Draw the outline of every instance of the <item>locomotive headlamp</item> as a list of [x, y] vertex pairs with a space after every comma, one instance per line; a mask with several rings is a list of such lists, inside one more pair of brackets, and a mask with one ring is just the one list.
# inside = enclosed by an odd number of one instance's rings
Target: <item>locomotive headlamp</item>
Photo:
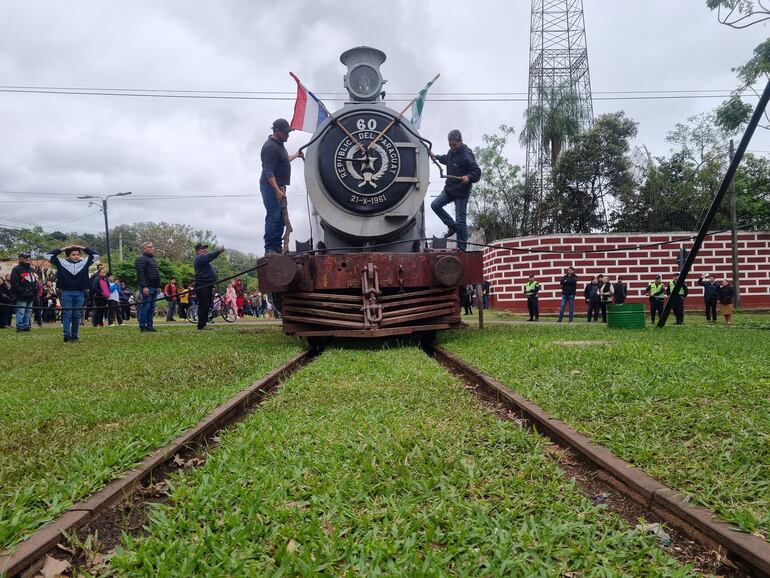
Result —
[[341, 62], [348, 67], [348, 71], [344, 78], [345, 87], [354, 101], [372, 101], [377, 99], [381, 92], [384, 81], [380, 73], [379, 68], [386, 58], [383, 52], [374, 48], [362, 46], [345, 51], [340, 58]]

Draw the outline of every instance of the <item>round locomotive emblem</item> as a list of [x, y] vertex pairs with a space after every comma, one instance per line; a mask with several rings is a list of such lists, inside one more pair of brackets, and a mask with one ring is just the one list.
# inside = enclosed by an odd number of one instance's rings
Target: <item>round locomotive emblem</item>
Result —
[[400, 157], [398, 149], [388, 137], [384, 136], [372, 145], [372, 139], [363, 138], [359, 140], [360, 145], [349, 138], [342, 141], [338, 147], [335, 156], [335, 168], [338, 179], [351, 192], [365, 196], [375, 195], [383, 192], [392, 184], [399, 173], [400, 165]]
[[381, 111], [363, 111], [359, 113], [346, 115], [329, 126], [319, 145], [318, 168], [327, 195], [343, 208], [354, 213], [368, 214], [386, 211], [401, 202], [418, 180], [416, 176], [417, 172], [416, 146], [409, 138], [398, 122], [393, 122], [396, 117]]

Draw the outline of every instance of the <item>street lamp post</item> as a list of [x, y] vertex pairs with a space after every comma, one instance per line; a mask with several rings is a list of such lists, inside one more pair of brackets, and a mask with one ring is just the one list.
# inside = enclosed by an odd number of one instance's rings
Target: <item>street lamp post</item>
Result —
[[112, 197], [124, 196], [132, 194], [132, 192], [123, 192], [105, 196], [87, 195], [79, 196], [78, 199], [100, 199], [102, 205], [101, 210], [104, 216], [106, 245], [107, 249], [108, 272], [111, 272], [111, 253], [108, 218], [108, 204], [107, 200]]

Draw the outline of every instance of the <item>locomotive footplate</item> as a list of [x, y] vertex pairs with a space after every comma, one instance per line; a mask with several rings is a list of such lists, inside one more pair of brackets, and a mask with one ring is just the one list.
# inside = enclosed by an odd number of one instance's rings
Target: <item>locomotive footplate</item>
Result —
[[356, 253], [294, 256], [272, 255], [257, 261], [260, 289], [280, 296], [282, 320], [284, 333], [309, 337], [335, 336], [340, 337], [374, 337], [457, 328], [461, 326], [459, 288], [482, 282], [482, 252], [426, 251], [421, 253]]

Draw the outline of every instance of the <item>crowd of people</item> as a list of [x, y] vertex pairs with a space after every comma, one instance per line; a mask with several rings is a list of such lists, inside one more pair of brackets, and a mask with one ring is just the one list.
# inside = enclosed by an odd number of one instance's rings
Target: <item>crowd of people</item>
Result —
[[[249, 316], [260, 318], [278, 316], [268, 295], [255, 291], [248, 293], [245, 285], [240, 278], [230, 282], [224, 295], [220, 297], [216, 289], [217, 275], [211, 263], [225, 248], [208, 254], [206, 245], [196, 245], [195, 280], [183, 287], [178, 286], [176, 278], [170, 278], [161, 290], [161, 276], [154, 254], [154, 245], [150, 242], [143, 244], [142, 253], [135, 262], [138, 284], [137, 291], [132, 291], [125, 281], [112, 275], [102, 263], [96, 263], [96, 272], [90, 273], [90, 269], [98, 255], [93, 249], [79, 246], [63, 247], [50, 252], [47, 257], [57, 272], [52, 280], [42, 280], [40, 272], [32, 266], [29, 252], [20, 252], [17, 263], [9, 274], [0, 277], [0, 329], [11, 328], [15, 313], [17, 332], [29, 332], [34, 321], [41, 326], [47, 322], [61, 322], [65, 342], [79, 341], [79, 328], [90, 320], [93, 327], [120, 326], [132, 317], [132, 308], [135, 308], [140, 332], [155, 331], [154, 320], [157, 302], [165, 301], [167, 323], [186, 317], [189, 307], [196, 304], [208, 308], [224, 306], [230, 307], [238, 318]], [[198, 321], [199, 328], [204, 328], [211, 321], [203, 314], [204, 322]]]
[[[601, 322], [607, 323], [607, 308], [609, 304], [624, 304], [629, 294], [628, 286], [620, 276], [613, 282], [607, 274], [593, 276], [583, 289], [583, 297], [586, 307], [586, 322], [598, 322], [601, 315]], [[674, 295], [680, 273], [674, 273], [668, 282], [664, 282], [661, 275], [655, 275], [653, 279], [642, 292], [649, 300], [651, 322], [655, 323], [656, 317], [661, 317], [667, 299], [672, 299], [672, 310], [679, 325], [684, 324], [685, 302], [690, 290], [685, 285]], [[697, 284], [704, 288], [705, 313], [707, 322], [717, 323], [717, 303], [727, 325], [731, 325], [735, 290], [727, 278], [717, 280], [713, 274], [699, 277]], [[573, 322], [579, 281], [573, 267], [569, 267], [560, 281], [561, 299], [557, 322], [562, 322], [566, 314], [569, 322]], [[539, 321], [539, 296], [542, 286], [536, 279], [534, 275], [530, 275], [523, 288], [527, 303], [530, 323]]]

